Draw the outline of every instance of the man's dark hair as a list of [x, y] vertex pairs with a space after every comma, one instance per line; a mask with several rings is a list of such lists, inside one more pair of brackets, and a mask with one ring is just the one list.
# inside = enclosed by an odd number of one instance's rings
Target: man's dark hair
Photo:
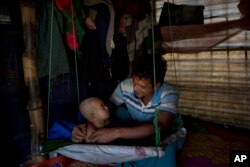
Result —
[[151, 55], [147, 55], [141, 56], [136, 57], [133, 64], [132, 75], [132, 76], [136, 76], [140, 78], [150, 79], [152, 85], [154, 85], [154, 76], [155, 78], [155, 83], [159, 83], [157, 82], [163, 83], [164, 81], [165, 74], [167, 69], [167, 64], [166, 60], [163, 59], [162, 55], [156, 54], [155, 56]]

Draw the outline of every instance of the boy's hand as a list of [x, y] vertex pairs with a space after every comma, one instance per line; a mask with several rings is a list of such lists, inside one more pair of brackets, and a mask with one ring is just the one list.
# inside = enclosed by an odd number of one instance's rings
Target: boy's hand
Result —
[[75, 126], [72, 131], [72, 141], [78, 143], [85, 141], [86, 137], [86, 132], [87, 132], [86, 128], [86, 124], [81, 124], [76, 126]]

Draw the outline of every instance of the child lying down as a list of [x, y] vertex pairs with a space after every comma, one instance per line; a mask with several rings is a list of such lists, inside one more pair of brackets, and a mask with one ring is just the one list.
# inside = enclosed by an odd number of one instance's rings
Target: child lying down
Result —
[[110, 121], [109, 117], [110, 117], [109, 109], [100, 98], [96, 97], [90, 97], [85, 99], [80, 103], [79, 107], [81, 114], [89, 121], [86, 123], [86, 127], [85, 136], [86, 134], [85, 142], [88, 143], [89, 141], [89, 136], [93, 133], [95, 129], [105, 127], [110, 125]]

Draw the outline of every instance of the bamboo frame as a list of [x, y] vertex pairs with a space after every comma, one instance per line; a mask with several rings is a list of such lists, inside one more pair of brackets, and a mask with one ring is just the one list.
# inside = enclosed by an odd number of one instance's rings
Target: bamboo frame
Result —
[[37, 75], [35, 58], [36, 52], [36, 41], [37, 43], [36, 34], [36, 10], [31, 1], [27, 0], [21, 0], [21, 10], [23, 30], [24, 47], [24, 51], [22, 56], [23, 60], [23, 65], [25, 85], [27, 86], [29, 92], [28, 93], [29, 97], [28, 98], [28, 104], [27, 108], [29, 113], [30, 118], [31, 136], [31, 162], [37, 162], [41, 161], [44, 159], [40, 154], [40, 144], [44, 141], [45, 137], [44, 132], [44, 121], [43, 116], [42, 103], [40, 95]]

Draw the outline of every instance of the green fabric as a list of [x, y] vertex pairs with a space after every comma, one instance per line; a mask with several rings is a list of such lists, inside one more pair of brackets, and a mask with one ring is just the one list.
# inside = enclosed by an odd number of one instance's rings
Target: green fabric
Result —
[[75, 2], [74, 4], [76, 12], [76, 24], [77, 34], [79, 41], [80, 44], [82, 41], [83, 35], [84, 37], [85, 32], [82, 26], [86, 23], [84, 23], [85, 16], [86, 18], [85, 14], [86, 15], [82, 6], [83, 6], [83, 5], [80, 0], [76, 0], [73, 2]]
[[[78, 42], [77, 43], [81, 44], [83, 37], [85, 33], [83, 26], [85, 23], [84, 24], [85, 15], [86, 15], [84, 10], [83, 5], [80, 0], [77, 0], [73, 1], [73, 3], [74, 6], [73, 9], [68, 9], [70, 10], [74, 10], [74, 11], [76, 14], [73, 19], [73, 15], [66, 10], [63, 10], [61, 11], [62, 13], [66, 18], [66, 32], [67, 32], [73, 35], [73, 27], [71, 26], [75, 25], [76, 31], [75, 38], [76, 38]], [[79, 54], [80, 53], [79, 48], [76, 48], [76, 50]]]
[[49, 141], [44, 141], [46, 142], [42, 143], [42, 148], [41, 153], [48, 153], [58, 148], [73, 144], [75, 144], [75, 143], [71, 141], [59, 140], [47, 140]]
[[65, 39], [65, 36], [63, 36], [63, 16], [61, 12], [56, 8], [54, 6], [53, 22], [52, 45], [50, 44], [51, 34], [50, 35], [51, 29], [51, 14], [52, 16], [51, 10], [52, 6], [51, 5], [51, 1], [47, 2], [49, 3], [43, 4], [39, 12], [38, 31], [38, 46], [36, 59], [37, 65], [37, 74], [39, 78], [50, 75], [49, 74], [50, 47], [52, 46], [51, 69], [51, 78], [53, 78], [61, 74], [68, 73], [69, 71], [69, 66], [68, 61], [67, 54], [64, 43]]

